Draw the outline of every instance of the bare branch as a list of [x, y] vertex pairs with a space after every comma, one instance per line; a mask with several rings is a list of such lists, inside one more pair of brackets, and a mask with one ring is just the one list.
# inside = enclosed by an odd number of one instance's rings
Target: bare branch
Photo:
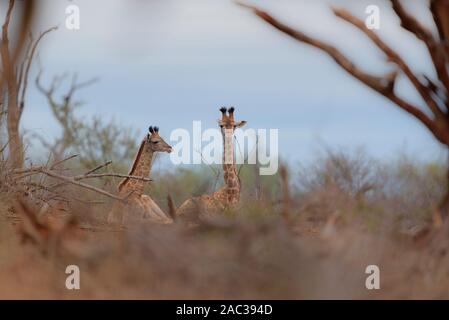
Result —
[[123, 199], [121, 197], [117, 196], [99, 188], [92, 186], [88, 184], [77, 181], [72, 177], [65, 176], [54, 172], [44, 167], [33, 167], [28, 169], [16, 170], [14, 172], [15, 174], [30, 173], [41, 173], [59, 180], [90, 190], [106, 196], [116, 200], [122, 201]]
[[36, 40], [33, 45], [32, 42], [32, 38], [31, 41], [31, 50], [29, 56], [27, 56], [26, 63], [25, 73], [23, 79], [23, 85], [22, 87], [20, 101], [19, 99], [20, 109], [19, 114], [21, 115], [22, 114], [25, 103], [25, 96], [27, 88], [28, 82], [29, 73], [32, 61], [36, 50], [40, 42], [46, 34], [47, 34], [53, 31], [57, 30], [57, 27], [51, 27], [40, 34]]
[[428, 106], [435, 116], [444, 116], [443, 112], [440, 109], [437, 104], [433, 99], [430, 94], [427, 88], [421, 84], [421, 83], [410, 68], [400, 56], [389, 46], [374, 32], [366, 27], [364, 22], [356, 17], [352, 15], [347, 11], [343, 9], [334, 8], [333, 11], [336, 16], [350, 23], [368, 36], [387, 56], [390, 61], [395, 63], [405, 74], [419, 93]]
[[100, 79], [98, 78], [93, 78], [84, 82], [77, 83], [77, 74], [75, 73], [72, 77], [72, 81], [71, 86], [68, 92], [65, 97], [65, 98], [67, 101], [71, 99], [72, 95], [78, 90], [91, 85], [95, 83]]
[[5, 19], [4, 23], [2, 26], [2, 41], [7, 42], [8, 40], [8, 30], [12, 14], [13, 9], [15, 2], [15, 0], [10, 0], [9, 3]]
[[20, 135], [19, 127], [20, 117], [18, 98], [19, 94], [17, 81], [21, 76], [16, 73], [18, 72], [16, 63], [25, 41], [26, 35], [32, 16], [34, 5], [34, 0], [24, 1], [22, 7], [22, 19], [18, 21], [18, 27], [14, 28], [19, 31], [15, 34], [19, 35], [10, 42], [15, 44], [15, 48], [11, 50], [8, 32], [11, 21], [15, 0], [10, 0], [5, 19], [1, 29], [2, 37], [0, 43], [0, 51], [2, 67], [2, 79], [0, 79], [0, 97], [3, 103], [3, 95], [5, 91], [8, 97], [7, 110], [7, 128], [8, 136], [11, 140], [9, 146], [9, 162], [15, 167], [22, 167], [24, 159], [24, 150], [22, 141]]
[[85, 175], [88, 175], [92, 173], [101, 169], [102, 168], [107, 166], [111, 164], [113, 162], [110, 160], [92, 169], [85, 173]]
[[9, 47], [8, 30], [15, 1], [14, 0], [10, 0], [7, 12], [4, 23], [2, 26], [2, 37], [0, 45], [1, 54], [3, 69], [3, 73], [7, 83], [8, 83], [8, 87], [12, 85], [13, 77], [13, 64], [11, 60], [11, 56], [10, 54]]
[[[68, 183], [96, 192], [116, 200], [126, 201], [127, 197], [123, 198], [110, 193], [102, 189], [80, 182], [80, 180], [104, 177], [118, 177], [139, 180], [148, 182], [153, 180], [148, 178], [139, 176], [111, 173], [107, 173], [95, 174], [91, 173], [107, 165], [112, 162], [109, 161], [91, 170], [85, 174], [74, 176], [65, 176], [53, 171], [53, 168], [59, 164], [77, 156], [73, 155], [53, 164], [49, 169], [45, 166], [39, 166], [13, 170], [12, 173], [16, 175], [16, 180], [20, 180], [26, 177], [37, 174], [43, 174], [59, 180], [64, 181], [64, 183], [49, 187], [39, 188], [53, 193], [52, 189]], [[42, 186], [42, 182], [38, 185]]]
[[399, 0], [392, 0], [393, 9], [400, 19], [401, 21], [401, 26], [405, 29], [413, 33], [417, 37], [422, 40], [427, 44], [434, 42], [435, 40], [431, 32], [424, 27], [419, 21], [409, 14], [406, 11]]
[[449, 139], [439, 127], [422, 111], [417, 107], [398, 97], [394, 92], [394, 87], [397, 71], [391, 72], [383, 77], [373, 76], [362, 71], [336, 48], [322, 41], [313, 38], [299, 31], [295, 30], [276, 19], [266, 12], [256, 7], [238, 2], [236, 3], [242, 6], [251, 9], [254, 13], [266, 22], [282, 32], [301, 42], [308, 44], [325, 52], [329, 55], [344, 69], [351, 75], [395, 103], [402, 109], [409, 113], [421, 121], [438, 139], [444, 143], [449, 143]]
[[0, 148], [0, 154], [3, 153], [6, 148], [9, 144], [10, 140], [8, 140], [5, 144], [5, 145]]
[[431, 0], [430, 5], [430, 9], [432, 13], [435, 23], [437, 27], [440, 39], [443, 43], [447, 54], [449, 54], [449, 42], [448, 44], [449, 36], [449, 2], [446, 0]]
[[35, 11], [36, 1], [34, 0], [27, 0], [25, 1], [21, 1], [23, 6], [20, 23], [19, 25], [17, 35], [18, 33], [17, 40], [13, 42], [16, 42], [16, 47], [12, 51], [12, 57], [11, 61], [14, 65], [19, 56], [26, 41], [27, 34], [29, 31], [33, 16], [35, 14], [36, 10]]
[[33, 40], [31, 32], [29, 34], [29, 42], [26, 50], [25, 51], [24, 58], [21, 64], [18, 72], [17, 87], [20, 88], [22, 84], [23, 78], [25, 71], [25, 69], [26, 61], [29, 56], [32, 49], [32, 46]]
[[54, 162], [50, 168], [52, 170], [57, 166], [62, 163], [74, 158], [78, 156], [79, 155], [75, 154], [70, 156], [69, 156], [61, 160], [55, 162], [55, 164]]
[[438, 77], [445, 87], [447, 92], [449, 92], [449, 76], [446, 67], [446, 54], [444, 48], [436, 40], [430, 31], [425, 28], [418, 20], [408, 13], [406, 11], [399, 0], [391, 0], [393, 9], [400, 19], [401, 21], [401, 26], [405, 29], [413, 33], [416, 37], [424, 42], [428, 49], [430, 55], [434, 64]]
[[66, 73], [59, 76], [54, 76], [52, 80], [51, 84], [48, 89], [45, 89], [42, 85], [40, 81], [40, 78], [42, 74], [42, 71], [40, 71], [37, 76], [35, 80], [36, 85], [39, 91], [41, 91], [45, 96], [46, 94], [47, 98], [52, 95], [55, 90], [59, 87], [62, 81], [63, 80], [67, 77]]
[[347, 58], [335, 47], [317, 39], [315, 39], [299, 31], [295, 30], [274, 18], [266, 12], [261, 10], [256, 7], [238, 2], [238, 4], [252, 10], [255, 14], [274, 27], [297, 40], [313, 46], [326, 52], [343, 68], [349, 73], [372, 88], [381, 93], [384, 94], [391, 92], [394, 86], [394, 81], [396, 76], [396, 72], [390, 73], [382, 77], [371, 75], [362, 71], [353, 63]]
[[114, 173], [102, 173], [100, 174], [95, 174], [81, 175], [73, 177], [74, 180], [80, 180], [92, 178], [107, 177], [115, 177], [126, 178], [130, 179], [139, 180], [147, 182], [151, 182], [153, 180], [152, 179], [139, 176], [130, 175]]

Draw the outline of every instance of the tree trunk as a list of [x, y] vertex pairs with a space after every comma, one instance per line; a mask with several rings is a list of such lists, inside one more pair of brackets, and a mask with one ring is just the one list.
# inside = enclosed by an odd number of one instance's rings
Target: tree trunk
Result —
[[8, 139], [9, 163], [13, 168], [21, 168], [23, 165], [23, 146], [19, 131], [20, 111], [18, 101], [18, 87], [15, 72], [14, 74], [14, 69], [9, 58], [8, 41], [3, 40], [1, 46], [2, 64], [3, 64], [4, 88], [1, 89], [6, 90], [7, 103], [6, 101]]
[[23, 154], [23, 146], [19, 130], [19, 110], [17, 98], [17, 92], [13, 92], [8, 87], [8, 96], [7, 119], [7, 127], [9, 143], [9, 158], [8, 156], [9, 164], [15, 169], [24, 167], [23, 166], [24, 159]]
[[18, 101], [18, 94], [19, 90], [17, 76], [15, 69], [15, 60], [11, 56], [9, 48], [9, 42], [7, 32], [9, 23], [10, 15], [14, 2], [10, 2], [10, 8], [5, 23], [2, 27], [2, 38], [0, 44], [0, 50], [2, 66], [2, 86], [1, 90], [6, 90], [7, 104], [7, 119], [8, 143], [8, 148], [9, 152], [8, 159], [9, 164], [14, 168], [22, 168], [24, 160], [23, 155], [23, 146], [19, 131], [20, 111]]

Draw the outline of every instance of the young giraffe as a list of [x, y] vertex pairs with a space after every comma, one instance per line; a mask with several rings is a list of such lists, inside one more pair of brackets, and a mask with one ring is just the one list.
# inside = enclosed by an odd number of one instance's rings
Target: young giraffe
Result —
[[[148, 195], [143, 194], [145, 181], [127, 178], [124, 178], [118, 186], [118, 192], [121, 197], [127, 198], [126, 206], [118, 202], [107, 218], [109, 223], [117, 222], [117, 217], [120, 223], [124, 223], [124, 216], [130, 212], [137, 213], [137, 218], [149, 218], [155, 222], [164, 223], [171, 223], [172, 221]], [[171, 153], [172, 147], [163, 140], [159, 134], [159, 128], [150, 126], [148, 133], [141, 143], [128, 175], [143, 177], [149, 177], [154, 153], [157, 152], [166, 152]]]
[[[234, 134], [234, 130], [241, 127], [246, 124], [246, 121], [235, 121], [234, 116], [234, 106], [227, 110], [224, 106], [220, 109], [222, 116], [218, 123], [221, 129], [223, 140], [223, 170], [225, 186], [210, 195], [202, 195], [198, 197], [194, 197], [187, 200], [180, 206], [176, 212], [180, 217], [184, 216], [188, 219], [194, 217], [195, 220], [199, 212], [199, 219], [203, 213], [215, 213], [238, 203], [240, 198], [240, 180], [237, 173], [234, 157], [234, 146], [233, 142]], [[228, 115], [225, 114], [228, 111]]]

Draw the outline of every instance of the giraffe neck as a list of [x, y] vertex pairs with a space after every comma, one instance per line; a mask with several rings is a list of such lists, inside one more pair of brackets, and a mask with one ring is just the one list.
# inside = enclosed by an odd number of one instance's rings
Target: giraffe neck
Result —
[[224, 148], [223, 153], [223, 164], [224, 180], [226, 187], [227, 199], [228, 203], [235, 203], [239, 201], [240, 193], [240, 182], [236, 170], [234, 158], [233, 132], [232, 129], [224, 129], [222, 133], [223, 133], [223, 144]]
[[[132, 166], [128, 175], [143, 177], [149, 177], [150, 175], [151, 168], [153, 156], [154, 151], [152, 151], [146, 138], [142, 142], [137, 154], [136, 155]], [[119, 184], [119, 192], [127, 194], [130, 192], [132, 192], [137, 195], [142, 195], [145, 185], [145, 181], [133, 179], [126, 178]]]

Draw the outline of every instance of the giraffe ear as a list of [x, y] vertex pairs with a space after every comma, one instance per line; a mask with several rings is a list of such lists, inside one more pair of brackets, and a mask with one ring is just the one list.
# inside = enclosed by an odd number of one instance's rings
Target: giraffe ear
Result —
[[240, 121], [235, 124], [235, 128], [239, 128], [243, 126], [248, 122], [246, 121]]

